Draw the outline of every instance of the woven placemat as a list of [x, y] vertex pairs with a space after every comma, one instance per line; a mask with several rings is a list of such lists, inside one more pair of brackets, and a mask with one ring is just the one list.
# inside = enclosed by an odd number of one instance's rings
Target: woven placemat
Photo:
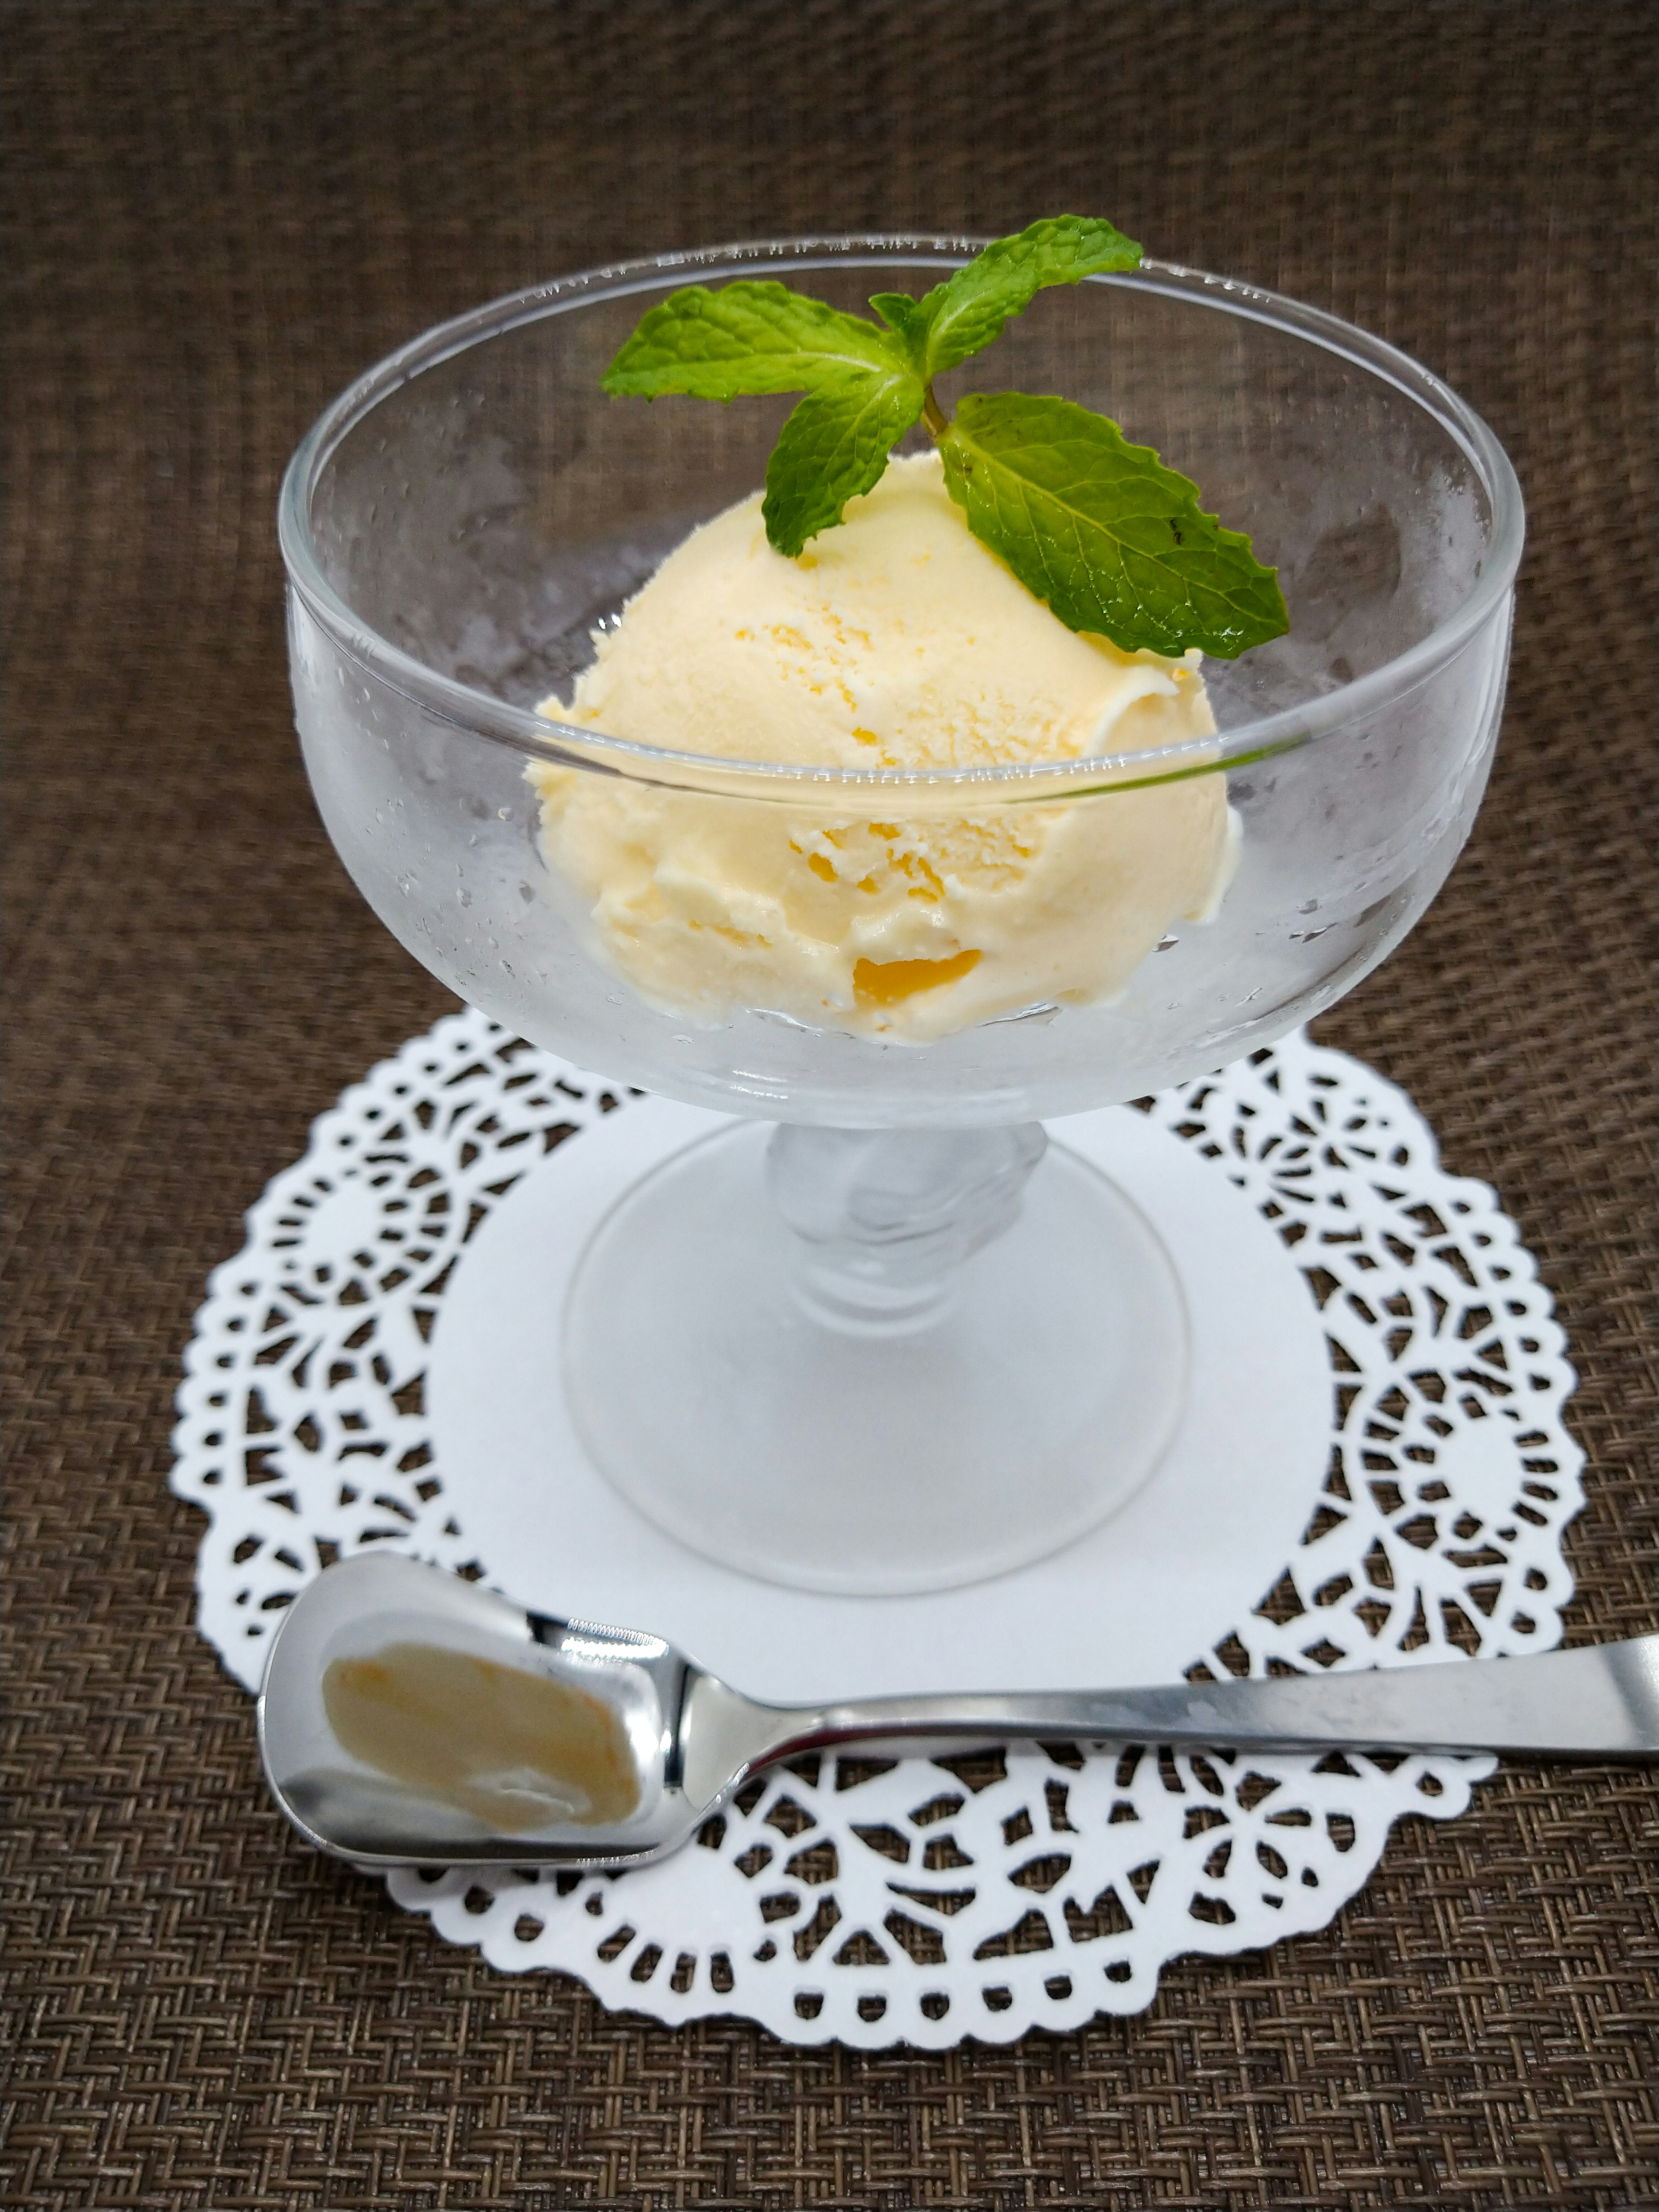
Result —
[[946, 2055], [790, 2050], [739, 2021], [671, 2031], [612, 2014], [562, 1977], [500, 1978], [287, 1833], [260, 1792], [248, 1705], [191, 1627], [196, 1519], [164, 1487], [176, 1363], [209, 1267], [239, 1246], [240, 1213], [339, 1089], [451, 1003], [372, 921], [318, 826], [289, 728], [272, 509], [281, 463], [319, 405], [359, 368], [434, 319], [544, 275], [659, 246], [805, 228], [1011, 228], [1060, 206], [1108, 212], [1158, 253], [1270, 283], [1376, 328], [1450, 379], [1488, 417], [1518, 465], [1531, 513], [1504, 743], [1474, 842], [1425, 924], [1319, 1030], [1409, 1087], [1440, 1133], [1448, 1167], [1492, 1181], [1555, 1289], [1583, 1380], [1574, 1409], [1591, 1503], [1571, 1534], [1576, 1639], [1659, 1626], [1653, 1519], [1651, 328], [1655, 17], [1644, 5], [1103, 5], [911, 0], [167, 5], [9, 5], [11, 811], [9, 1840], [5, 2203], [41, 2208], [832, 2207], [1625, 2207], [1656, 2201], [1655, 1786], [1639, 1773], [1507, 1770], [1456, 1824], [1407, 1823], [1370, 1887], [1327, 1932], [1255, 1955], [1176, 1966], [1145, 2016]]

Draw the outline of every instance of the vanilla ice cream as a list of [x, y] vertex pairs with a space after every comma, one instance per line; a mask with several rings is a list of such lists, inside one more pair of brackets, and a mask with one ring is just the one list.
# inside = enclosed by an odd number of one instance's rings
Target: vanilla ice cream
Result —
[[[1031, 1005], [1111, 998], [1174, 923], [1213, 912], [1232, 865], [1229, 813], [1221, 775], [1054, 802], [1000, 803], [905, 817], [897, 793], [803, 794], [798, 784], [777, 802], [678, 790], [537, 763], [527, 772], [539, 793], [544, 858], [586, 908], [602, 953], [647, 1000], [690, 1022], [720, 1023], [740, 1007], [775, 1010], [809, 1024], [922, 1042]], [[968, 530], [933, 454], [893, 461], [880, 483], [793, 561], [768, 544], [757, 494], [692, 532], [596, 641], [596, 657], [566, 702], [544, 702], [548, 717], [654, 747], [732, 759], [851, 769], [960, 768], [1132, 752], [1202, 739], [1215, 730], [1194, 653], [1176, 661], [1069, 631]]]

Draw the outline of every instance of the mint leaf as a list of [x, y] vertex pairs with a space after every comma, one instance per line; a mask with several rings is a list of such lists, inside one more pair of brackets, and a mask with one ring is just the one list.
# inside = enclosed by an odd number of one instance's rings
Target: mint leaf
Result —
[[902, 372], [883, 375], [846, 373], [811, 389], [787, 419], [768, 465], [763, 513], [769, 544], [793, 558], [816, 533], [840, 523], [846, 501], [872, 488], [885, 470], [890, 448], [921, 415], [924, 396], [922, 384], [915, 375]]
[[738, 280], [715, 291], [698, 285], [682, 289], [647, 313], [604, 374], [601, 386], [610, 395], [653, 398], [674, 392], [726, 402], [737, 396], [803, 390], [850, 371], [890, 375], [910, 369], [908, 350], [900, 339], [877, 325], [798, 294], [778, 282]]
[[905, 293], [884, 293], [871, 295], [869, 304], [905, 344], [913, 365], [920, 374], [925, 363], [926, 343], [931, 319], [923, 304]]
[[[992, 343], [1011, 317], [1023, 312], [1040, 289], [1061, 283], [1074, 284], [1091, 274], [1136, 268], [1142, 258], [1140, 246], [1103, 220], [1064, 216], [1036, 222], [1022, 233], [993, 242], [969, 264], [916, 303], [918, 318], [926, 318], [926, 345], [915, 357], [925, 380], [955, 366]], [[909, 326], [902, 333], [915, 345]]]
[[1145, 647], [1173, 658], [1193, 647], [1229, 659], [1289, 629], [1275, 572], [1256, 562], [1244, 534], [1226, 530], [1199, 507], [1197, 486], [1159, 461], [1152, 448], [1128, 444], [1111, 421], [1065, 399], [1008, 393], [965, 397], [939, 442], [949, 495], [964, 511], [969, 527], [1068, 628], [1104, 635], [1127, 652]]

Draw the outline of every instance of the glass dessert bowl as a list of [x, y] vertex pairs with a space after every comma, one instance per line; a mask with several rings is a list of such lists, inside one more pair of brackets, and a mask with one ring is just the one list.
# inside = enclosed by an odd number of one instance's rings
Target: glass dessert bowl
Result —
[[[593, 271], [498, 302], [409, 345], [343, 394], [298, 449], [281, 501], [296, 715], [319, 811], [353, 878], [392, 932], [452, 989], [520, 1034], [607, 1077], [737, 1117], [642, 1179], [598, 1230], [546, 1337], [583, 1440], [606, 1478], [661, 1528], [730, 1565], [800, 1587], [879, 1594], [966, 1583], [1042, 1557], [1099, 1522], [1152, 1474], [1180, 1418], [1188, 1358], [1181, 1287], [1149, 1224], [1106, 1178], [1038, 1125], [1203, 1074], [1305, 1022], [1383, 959], [1433, 898], [1470, 830], [1498, 728], [1522, 517], [1513, 471], [1480, 418], [1417, 364], [1358, 330], [1267, 293], [1159, 264], [1054, 293], [1006, 331], [1007, 381], [1098, 408], [1200, 484], [1204, 502], [1279, 568], [1291, 629], [1237, 660], [1186, 668], [1042, 629], [953, 578], [947, 507], [899, 646], [877, 640], [831, 572], [899, 503], [931, 497], [920, 433], [848, 524], [763, 571], [782, 600], [726, 603], [691, 592], [632, 664], [617, 647], [619, 617], [689, 534], [754, 495], [789, 400], [613, 402], [599, 379], [651, 301], [688, 283], [780, 276], [853, 313], [876, 290], [922, 290], [971, 256], [963, 241], [838, 238], [713, 250]], [[722, 739], [702, 688], [723, 619], [789, 708]], [[1043, 748], [1066, 653], [1105, 686], [1088, 735]], [[976, 749], [951, 743], [951, 626], [979, 658], [962, 717], [991, 733]], [[905, 755], [885, 725], [931, 684], [938, 742]], [[604, 702], [634, 670], [653, 741], [605, 729]]]

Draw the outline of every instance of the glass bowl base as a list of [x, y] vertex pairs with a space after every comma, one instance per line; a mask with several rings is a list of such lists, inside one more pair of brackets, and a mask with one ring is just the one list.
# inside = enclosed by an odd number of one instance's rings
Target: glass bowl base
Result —
[[1035, 1169], [1014, 1226], [962, 1265], [947, 1311], [925, 1328], [892, 1335], [845, 1332], [811, 1316], [794, 1290], [789, 1237], [766, 1188], [769, 1125], [748, 1122], [716, 1133], [665, 1161], [628, 1191], [600, 1223], [576, 1268], [564, 1315], [563, 1369], [567, 1403], [587, 1451], [614, 1488], [665, 1532], [723, 1565], [779, 1584], [845, 1595], [902, 1595], [969, 1584], [1051, 1554], [1106, 1518], [1150, 1477], [1173, 1437], [1187, 1393], [1189, 1328], [1177, 1277], [1159, 1239], [1140, 1212], [1097, 1169], [1056, 1145]]

